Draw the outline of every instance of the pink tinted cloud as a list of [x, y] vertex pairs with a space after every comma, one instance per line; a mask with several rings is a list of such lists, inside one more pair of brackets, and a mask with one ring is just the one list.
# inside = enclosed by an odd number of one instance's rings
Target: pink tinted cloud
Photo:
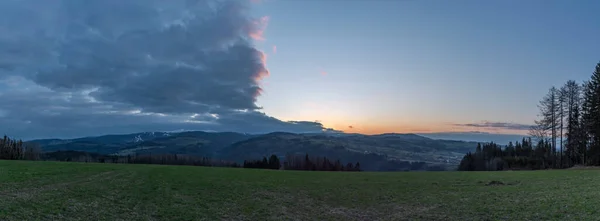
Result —
[[269, 21], [269, 17], [268, 16], [264, 16], [254, 21], [253, 22], [253, 26], [248, 34], [250, 37], [251, 38], [258, 41], [263, 41], [265, 40], [264, 36], [264, 32], [267, 26]]
[[320, 74], [324, 76], [328, 74], [327, 72], [323, 71], [319, 72], [322, 73]]
[[267, 66], [267, 54], [262, 51], [259, 50], [258, 52], [259, 54], [260, 60], [259, 62], [263, 65], [261, 66], [265, 67], [264, 69], [259, 71], [259, 73], [256, 73], [254, 77], [254, 80], [257, 82], [268, 76], [270, 74], [268, 69], [266, 68]]
[[276, 54], [277, 52], [277, 46], [275, 45], [273, 45], [272, 50], [273, 54]]
[[[266, 62], [267, 62], [267, 54], [262, 51], [258, 50], [256, 50], [260, 59], [258, 62], [260, 63], [262, 68], [255, 73], [252, 77], [254, 81], [258, 86], [264, 78], [269, 76], [270, 74], [269, 70], [268, 70]], [[254, 98], [256, 98], [263, 94], [263, 89], [259, 87], [253, 95]]]

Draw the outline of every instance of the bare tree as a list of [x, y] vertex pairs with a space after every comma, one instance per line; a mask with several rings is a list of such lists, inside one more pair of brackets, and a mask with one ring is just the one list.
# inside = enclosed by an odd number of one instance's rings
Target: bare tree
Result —
[[543, 134], [549, 134], [551, 141], [552, 146], [551, 146], [553, 154], [556, 154], [556, 144], [559, 126], [560, 124], [559, 120], [560, 110], [560, 105], [558, 100], [559, 92], [555, 87], [551, 87], [548, 93], [540, 102], [538, 106], [540, 110], [540, 115], [541, 119], [536, 122], [536, 134], [539, 135], [544, 131]]
[[564, 163], [564, 140], [563, 142], [564, 135], [563, 131], [564, 127], [565, 112], [567, 98], [566, 97], [567, 92], [565, 87], [561, 87], [558, 91], [558, 101], [559, 107], [557, 113], [559, 120], [559, 129], [560, 143], [559, 141], [560, 147], [560, 159], [559, 157], [561, 167], [563, 167]]

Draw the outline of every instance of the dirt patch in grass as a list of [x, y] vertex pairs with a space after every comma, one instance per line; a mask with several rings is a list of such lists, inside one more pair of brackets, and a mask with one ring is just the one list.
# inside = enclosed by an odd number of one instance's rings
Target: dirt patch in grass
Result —
[[600, 170], [600, 167], [598, 166], [586, 166], [580, 165], [576, 165], [570, 168], [567, 169], [576, 170]]
[[436, 206], [415, 205], [401, 204], [387, 203], [375, 207], [359, 208], [337, 207], [330, 207], [328, 213], [328, 217], [343, 220], [412, 220], [416, 219], [435, 220], [444, 220], [444, 217], [439, 214], [429, 212], [437, 208]]
[[[485, 186], [507, 186], [516, 185], [520, 183], [518, 182], [504, 182], [496, 180], [493, 180], [486, 183]], [[483, 183], [483, 181], [481, 181], [478, 183]]]
[[307, 193], [299, 192], [292, 193], [285, 191], [280, 192], [266, 191], [260, 191], [252, 195], [256, 198], [265, 201], [272, 201], [274, 206], [269, 208], [274, 216], [270, 218], [276, 220], [282, 218], [286, 220], [305, 220], [318, 217], [322, 220], [328, 220], [332, 219], [337, 220], [407, 220], [427, 214], [429, 210], [438, 208], [434, 206], [399, 204], [398, 203], [384, 202], [375, 206], [362, 206], [358, 203], [356, 207], [341, 206], [336, 203], [330, 203], [310, 197]]
[[506, 185], [505, 183], [500, 181], [494, 181], [496, 180], [492, 181], [491, 181], [484, 185], [489, 186], [501, 186]]

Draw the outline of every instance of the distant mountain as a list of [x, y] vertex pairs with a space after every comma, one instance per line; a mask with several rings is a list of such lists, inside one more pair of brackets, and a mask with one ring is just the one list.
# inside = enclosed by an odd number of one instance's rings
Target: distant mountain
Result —
[[267, 153], [272, 153], [284, 158], [286, 154], [305, 154], [323, 156], [334, 159], [338, 158], [347, 162], [360, 162], [370, 170], [392, 170], [394, 166], [394, 161], [420, 161], [432, 164], [457, 165], [465, 153], [475, 149], [477, 143], [456, 141], [440, 141], [412, 134], [355, 135], [343, 136], [310, 135], [286, 133], [272, 133], [259, 136], [236, 143], [222, 150], [219, 155], [224, 159], [240, 161], [245, 159], [260, 158]]
[[215, 154], [224, 148], [237, 142], [245, 140], [253, 137], [256, 135], [252, 135], [230, 132], [213, 132], [192, 131], [173, 134], [172, 136], [153, 139], [139, 143], [131, 144], [127, 145], [115, 154], [121, 155], [136, 154], [157, 154], [164, 153], [185, 154], [215, 158], [216, 158]]
[[525, 137], [529, 137], [527, 135], [509, 134], [497, 134], [482, 132], [445, 132], [441, 133], [424, 133], [418, 135], [434, 139], [451, 140], [467, 141], [474, 142], [494, 142], [502, 145], [506, 145], [510, 142], [518, 141]]
[[39, 144], [45, 152], [70, 150], [77, 151], [84, 151], [105, 154], [113, 153], [124, 147], [124, 145], [128, 145], [142, 142], [145, 140], [152, 140], [157, 138], [170, 136], [170, 133], [162, 132], [143, 132], [145, 133], [140, 133], [120, 135], [106, 135], [94, 137], [88, 137], [72, 139], [47, 139], [28, 141], [30, 142]]
[[151, 153], [169, 153], [199, 155], [210, 157], [218, 150], [239, 141], [247, 139], [253, 136], [244, 134], [229, 132], [223, 132], [219, 133], [213, 132], [190, 131], [176, 133], [156, 132], [150, 132], [120, 135], [107, 135], [103, 136], [61, 140], [62, 139], [53, 139], [33, 140], [29, 142], [38, 144], [44, 152], [63, 151], [69, 150], [76, 151], [83, 151], [104, 154], [114, 154], [121, 155]]
[[299, 134], [280, 132], [258, 135], [254, 135], [230, 132], [217, 132], [187, 131], [185, 132], [153, 132], [119, 135], [110, 135], [72, 139], [54, 139], [34, 140], [29, 142], [38, 144], [44, 152], [63, 151], [81, 151], [105, 154], [125, 155], [134, 154], [156, 154], [169, 153], [194, 155], [241, 162], [245, 160], [256, 159], [275, 154], [283, 158], [288, 154], [308, 154], [314, 156], [323, 156], [333, 159], [339, 159], [343, 162], [360, 162], [366, 170], [392, 170], [403, 167], [402, 163], [418, 161], [433, 165], [456, 166], [464, 154], [475, 149], [477, 143], [459, 141], [437, 140], [414, 134], [386, 134], [372, 135], [327, 133], [319, 134]]

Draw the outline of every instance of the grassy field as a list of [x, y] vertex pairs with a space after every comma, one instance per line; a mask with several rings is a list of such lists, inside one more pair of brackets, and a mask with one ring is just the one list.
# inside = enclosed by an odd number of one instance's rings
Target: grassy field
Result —
[[176, 166], [96, 164], [45, 162], [0, 161], [0, 220], [240, 220], [582, 220], [593, 220], [599, 216], [600, 196], [600, 170], [562, 170], [517, 172], [513, 171], [497, 172], [441, 172], [361, 173], [274, 171], [262, 170]]

